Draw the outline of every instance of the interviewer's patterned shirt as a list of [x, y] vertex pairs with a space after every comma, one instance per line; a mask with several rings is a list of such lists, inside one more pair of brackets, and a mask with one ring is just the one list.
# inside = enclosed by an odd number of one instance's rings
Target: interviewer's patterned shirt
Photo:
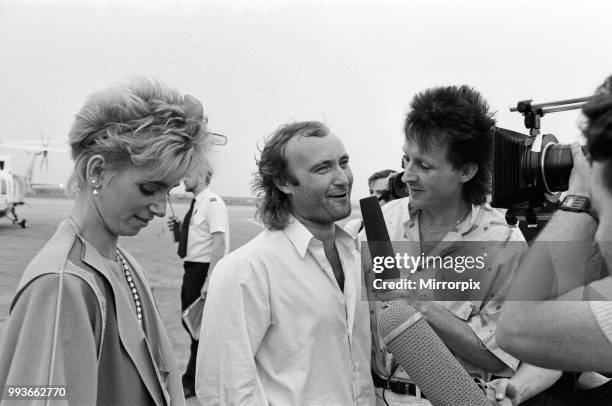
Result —
[[[525, 240], [517, 227], [507, 226], [503, 212], [485, 205], [472, 205], [471, 213], [448, 233], [438, 245], [427, 255], [434, 256], [466, 255], [466, 250], [474, 249], [475, 243], [463, 245], [460, 242], [483, 242], [483, 248], [488, 252], [487, 265], [491, 273], [481, 285], [481, 295], [475, 300], [439, 302], [457, 317], [466, 322], [472, 329], [484, 347], [491, 352], [507, 366], [505, 370], [494, 374], [500, 376], [511, 376], [518, 366], [519, 360], [500, 349], [495, 338], [496, 325], [512, 278], [527, 247]], [[382, 209], [391, 241], [420, 241], [420, 236], [418, 216], [420, 211], [411, 206], [409, 198], [404, 198], [387, 203]], [[372, 355], [372, 370], [383, 378], [389, 377], [395, 365], [392, 356], [386, 349], [376, 329], [376, 321], [379, 313], [388, 306], [388, 302], [374, 302], [370, 304], [373, 336]], [[492, 374], [455, 354], [456, 357], [472, 376], [489, 380]], [[399, 366], [393, 377], [411, 381], [405, 371]], [[360, 235], [360, 240], [365, 240], [365, 235], [363, 231]]]

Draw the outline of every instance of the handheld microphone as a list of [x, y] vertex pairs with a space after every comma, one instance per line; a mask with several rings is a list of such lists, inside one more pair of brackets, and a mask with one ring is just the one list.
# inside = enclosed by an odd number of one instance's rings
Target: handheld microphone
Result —
[[[360, 204], [364, 226], [368, 243], [369, 250], [372, 258], [380, 256], [385, 257], [395, 257], [395, 256], [380, 205], [376, 196], [371, 196], [366, 198], [360, 199]], [[378, 276], [382, 279], [395, 279], [400, 278], [400, 272], [396, 269], [386, 269]]]
[[419, 312], [412, 307], [404, 303], [394, 303], [383, 311], [379, 316], [377, 322], [378, 330], [384, 342], [393, 356], [410, 376], [432, 404], [438, 406], [489, 406], [486, 396], [461, 365]]

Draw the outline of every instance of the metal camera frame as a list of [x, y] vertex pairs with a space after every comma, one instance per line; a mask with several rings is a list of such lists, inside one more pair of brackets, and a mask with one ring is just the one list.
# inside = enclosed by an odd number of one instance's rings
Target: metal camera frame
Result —
[[[592, 97], [581, 97], [570, 99], [533, 104], [532, 99], [524, 100], [517, 102], [516, 106], [509, 108], [510, 112], [520, 112], [524, 117], [524, 125], [529, 131], [529, 136], [534, 139], [531, 149], [532, 152], [538, 153], [542, 152], [540, 166], [544, 172], [544, 159], [546, 155], [546, 150], [554, 143], [548, 142], [542, 147], [544, 137], [541, 133], [541, 118], [546, 114], [578, 109], [582, 108]], [[528, 228], [538, 228], [538, 217], [530, 201], [524, 215]], [[513, 209], [509, 209], [505, 216], [509, 224], [517, 222], [516, 214]], [[546, 191], [550, 195], [554, 195], [546, 182], [546, 177], [542, 172], [542, 177]]]
[[592, 97], [582, 97], [571, 99], [534, 104], [532, 104], [532, 99], [520, 101], [517, 103], [516, 107], [510, 107], [510, 112], [520, 112], [524, 117], [524, 123], [526, 128], [530, 130], [530, 136], [536, 136], [540, 134], [540, 125], [541, 117], [548, 113], [560, 112], [582, 108]]

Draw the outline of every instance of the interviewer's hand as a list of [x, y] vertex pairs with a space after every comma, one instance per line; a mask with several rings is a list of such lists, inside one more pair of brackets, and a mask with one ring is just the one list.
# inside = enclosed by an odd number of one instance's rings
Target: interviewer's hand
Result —
[[519, 405], [522, 399], [521, 399], [519, 391], [508, 378], [501, 378], [489, 382], [487, 386], [487, 395], [491, 405], [500, 406], [514, 406]]
[[574, 141], [571, 145], [571, 149], [573, 161], [573, 168], [569, 179], [568, 194], [575, 194], [590, 197], [590, 184], [589, 182], [592, 170], [590, 165], [581, 149], [580, 143]]

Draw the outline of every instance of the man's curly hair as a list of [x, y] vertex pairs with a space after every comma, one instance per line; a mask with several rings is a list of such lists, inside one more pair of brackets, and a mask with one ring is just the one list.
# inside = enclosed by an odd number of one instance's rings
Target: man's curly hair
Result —
[[281, 230], [287, 226], [292, 211], [290, 197], [277, 188], [275, 181], [282, 183], [289, 182], [295, 185], [300, 184], [289, 170], [285, 152], [287, 143], [293, 138], [298, 136], [307, 137], [322, 137], [329, 134], [329, 130], [323, 123], [313, 121], [286, 124], [278, 128], [266, 141], [261, 153], [260, 159], [256, 160], [258, 169], [254, 174], [255, 178], [253, 186], [253, 191], [259, 199], [257, 207], [257, 217], [268, 229]]

